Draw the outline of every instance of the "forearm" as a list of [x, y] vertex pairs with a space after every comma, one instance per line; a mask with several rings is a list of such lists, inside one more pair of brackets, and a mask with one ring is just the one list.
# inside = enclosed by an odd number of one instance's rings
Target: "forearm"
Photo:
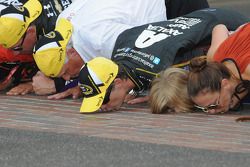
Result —
[[207, 56], [207, 60], [209, 61], [213, 61], [213, 57], [215, 53], [219, 47], [228, 37], [230, 33], [225, 25], [220, 24], [216, 26], [215, 26], [212, 32], [212, 36], [211, 45], [208, 51]]
[[78, 79], [75, 79], [70, 81], [66, 81], [62, 78], [55, 78], [53, 79], [55, 83], [56, 92], [59, 93], [64, 91], [70, 88], [74, 87], [78, 85]]

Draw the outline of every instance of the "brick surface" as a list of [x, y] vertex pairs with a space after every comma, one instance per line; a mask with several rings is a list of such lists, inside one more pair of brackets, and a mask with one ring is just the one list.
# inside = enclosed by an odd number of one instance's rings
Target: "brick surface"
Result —
[[4, 127], [36, 131], [40, 131], [62, 133], [83, 135], [122, 140], [136, 141], [148, 143], [163, 144], [221, 151], [250, 153], [250, 122], [235, 122], [235, 119], [243, 115], [250, 115], [250, 112], [248, 108], [241, 112], [231, 113], [220, 115], [207, 115], [203, 113], [171, 114], [158, 115], [150, 113], [147, 105], [123, 105], [120, 111], [114, 112], [90, 114], [80, 114], [79, 111], [81, 100], [47, 100], [46, 97], [34, 96], [7, 96], [1, 93], [0, 98], [0, 127]]

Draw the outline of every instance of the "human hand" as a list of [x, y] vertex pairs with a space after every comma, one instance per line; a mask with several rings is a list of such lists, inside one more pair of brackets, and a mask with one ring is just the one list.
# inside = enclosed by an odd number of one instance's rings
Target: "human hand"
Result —
[[22, 83], [13, 88], [5, 94], [9, 95], [25, 95], [29, 93], [32, 93], [33, 91], [33, 89], [32, 82], [25, 82], [27, 83]]
[[61, 99], [65, 98], [69, 96], [72, 96], [73, 99], [77, 99], [77, 98], [81, 97], [82, 93], [80, 88], [79, 86], [75, 86], [77, 87], [70, 88], [63, 92], [48, 96], [48, 99], [55, 100]]
[[35, 94], [40, 95], [47, 95], [51, 94], [56, 93], [55, 83], [53, 79], [51, 79], [43, 74], [42, 72], [38, 71], [36, 75], [32, 77], [33, 82], [32, 85], [33, 85], [33, 89], [35, 93]]
[[128, 101], [127, 100], [127, 104], [135, 104], [147, 102], [149, 100], [149, 96], [142, 96], [144, 97], [139, 97], [132, 99]]
[[124, 102], [126, 103], [131, 100], [135, 99], [137, 95], [137, 92], [132, 89], [131, 89], [129, 93], [125, 96]]
[[137, 92], [132, 89], [126, 96], [124, 100], [125, 103], [130, 104], [136, 104], [146, 102], [149, 100], [149, 96], [147, 95], [142, 96], [138, 97], [137, 96]]

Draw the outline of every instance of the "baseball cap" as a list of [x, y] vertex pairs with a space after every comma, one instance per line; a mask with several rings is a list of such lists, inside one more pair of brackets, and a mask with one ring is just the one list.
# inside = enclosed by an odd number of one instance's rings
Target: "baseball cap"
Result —
[[101, 106], [104, 100], [107, 90], [116, 77], [118, 73], [118, 65], [109, 59], [102, 57], [96, 57], [85, 64], [81, 70], [79, 76], [79, 85], [84, 95], [84, 96], [80, 110], [81, 113], [89, 113], [97, 111]]
[[37, 42], [34, 48], [33, 53], [33, 57], [37, 65], [41, 72], [42, 72], [47, 76], [52, 77], [57, 77], [61, 70], [63, 65], [65, 64], [66, 56], [66, 49], [72, 34], [73, 28], [72, 24], [66, 19], [62, 18], [57, 21], [55, 30], [41, 37]]
[[40, 2], [37, 0], [29, 0], [22, 6], [12, 6], [14, 5], [9, 6], [1, 11], [0, 18], [0, 28], [1, 26], [0, 33], [0, 44], [4, 46], [2, 47], [9, 48], [16, 44], [22, 37], [26, 31], [30, 24], [32, 22], [40, 15], [42, 11], [42, 7]]

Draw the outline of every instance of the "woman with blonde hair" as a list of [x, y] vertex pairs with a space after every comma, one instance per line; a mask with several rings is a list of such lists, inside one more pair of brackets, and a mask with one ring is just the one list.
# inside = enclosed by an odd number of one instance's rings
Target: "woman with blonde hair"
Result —
[[171, 67], [163, 71], [153, 80], [149, 96], [149, 101], [152, 113], [156, 113], [157, 114], [161, 113], [176, 112], [188, 112], [192, 111], [193, 107], [193, 104], [187, 93], [187, 89], [188, 71], [180, 68]]

